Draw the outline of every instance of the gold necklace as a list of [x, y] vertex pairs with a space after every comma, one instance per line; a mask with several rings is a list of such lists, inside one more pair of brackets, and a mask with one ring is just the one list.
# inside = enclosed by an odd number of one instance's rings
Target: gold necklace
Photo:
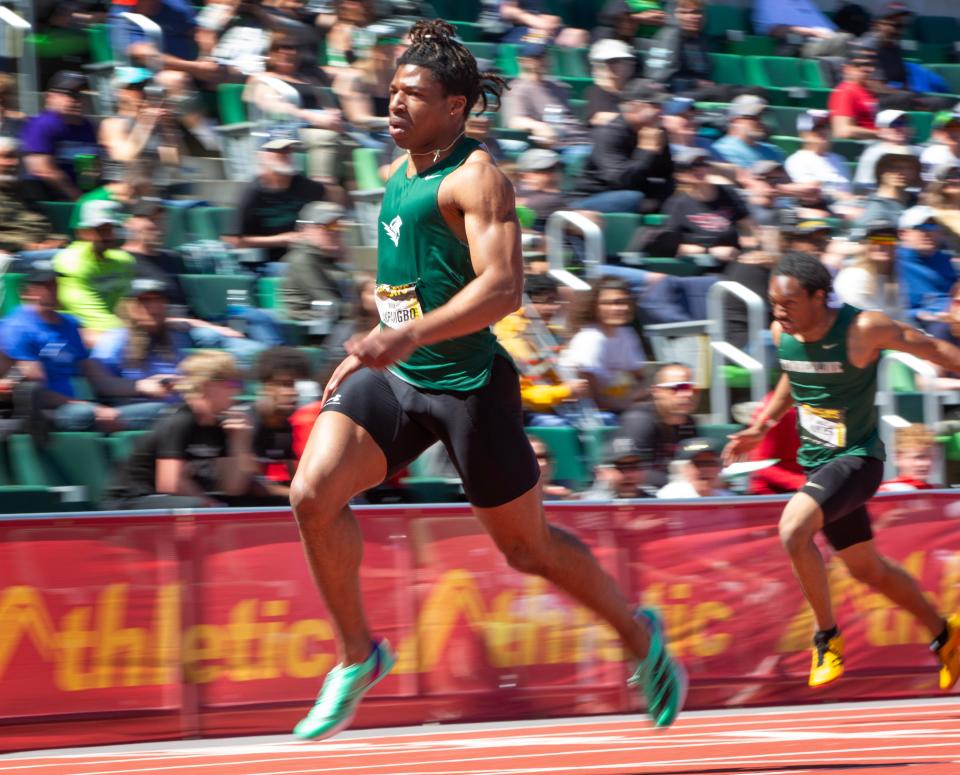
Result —
[[450, 144], [444, 148], [438, 148], [431, 152], [414, 153], [408, 150], [408, 155], [412, 157], [415, 156], [433, 154], [433, 163], [436, 163], [441, 153], [445, 152], [454, 146], [465, 133], [463, 130], [462, 132], [458, 134]]

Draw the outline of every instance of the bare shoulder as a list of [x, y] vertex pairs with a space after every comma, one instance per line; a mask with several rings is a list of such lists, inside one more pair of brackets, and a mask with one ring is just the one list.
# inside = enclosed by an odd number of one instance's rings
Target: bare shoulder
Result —
[[883, 312], [873, 310], [861, 312], [854, 320], [852, 328], [858, 335], [870, 337], [880, 334], [885, 334], [900, 327], [900, 325]]
[[471, 154], [461, 166], [446, 178], [439, 193], [443, 205], [454, 205], [463, 212], [478, 210], [500, 212], [513, 212], [515, 208], [515, 192], [512, 184], [485, 149], [479, 148]]

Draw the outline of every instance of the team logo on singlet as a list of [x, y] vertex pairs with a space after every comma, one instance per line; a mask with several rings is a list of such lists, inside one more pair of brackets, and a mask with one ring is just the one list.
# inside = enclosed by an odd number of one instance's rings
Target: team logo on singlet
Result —
[[398, 215], [393, 218], [389, 224], [381, 220], [381, 222], [388, 236], [396, 247], [398, 247], [400, 233], [400, 229], [402, 225], [402, 221], [399, 215]]

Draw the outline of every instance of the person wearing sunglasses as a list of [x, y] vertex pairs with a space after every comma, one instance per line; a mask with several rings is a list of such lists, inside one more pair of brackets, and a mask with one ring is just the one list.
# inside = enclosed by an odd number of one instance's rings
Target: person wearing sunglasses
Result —
[[873, 88], [874, 84], [873, 75], [876, 65], [875, 54], [868, 49], [856, 47], [850, 50], [842, 69], [842, 80], [830, 95], [828, 103], [832, 132], [834, 139], [874, 139], [877, 135], [875, 120], [877, 108], [877, 98]]
[[896, 250], [899, 239], [896, 222], [884, 219], [876, 219], [862, 228], [853, 230], [850, 235], [850, 241], [857, 246], [856, 251], [837, 275], [834, 282], [834, 289], [841, 301], [862, 309], [885, 311], [899, 318], [900, 306], [899, 295], [894, 268]]
[[952, 262], [952, 256], [942, 248], [943, 231], [932, 208], [925, 206], [917, 206], [906, 211], [899, 220], [900, 245], [895, 253], [896, 271], [902, 297], [910, 318], [925, 328], [931, 322], [942, 318], [949, 305], [951, 289], [958, 278]]
[[700, 401], [700, 391], [694, 382], [691, 369], [684, 364], [675, 362], [663, 365], [655, 373], [651, 390], [652, 400], [633, 407], [621, 416], [621, 432], [630, 438], [649, 460], [649, 469], [646, 480], [650, 487], [659, 488], [666, 484], [669, 478], [669, 466], [674, 457], [679, 444], [689, 438], [697, 436], [697, 428], [692, 414]]
[[960, 164], [948, 163], [936, 167], [933, 172], [933, 181], [926, 188], [924, 194], [924, 203], [930, 206], [935, 210], [937, 222], [943, 226], [946, 243], [949, 249], [955, 252], [960, 251]]

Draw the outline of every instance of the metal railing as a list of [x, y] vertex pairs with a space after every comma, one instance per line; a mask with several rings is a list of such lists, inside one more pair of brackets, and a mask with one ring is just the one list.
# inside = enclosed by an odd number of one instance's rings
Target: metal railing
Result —
[[33, 28], [33, 8], [31, 2], [24, 2], [22, 16], [7, 7], [0, 6], [0, 58], [17, 60], [18, 74], [18, 88], [19, 108], [28, 115], [35, 115], [40, 112], [38, 84], [38, 71], [35, 47], [31, 35]]
[[548, 263], [550, 267], [549, 273], [561, 283], [576, 290], [589, 290], [589, 284], [564, 268], [564, 234], [567, 226], [572, 226], [583, 234], [585, 245], [585, 273], [587, 278], [596, 278], [600, 276], [600, 268], [605, 258], [603, 233], [600, 227], [590, 219], [578, 212], [561, 210], [554, 213], [547, 220], [545, 232]]
[[[893, 478], [896, 474], [894, 458], [896, 428], [905, 426], [909, 423], [897, 413], [897, 394], [893, 389], [893, 374], [895, 366], [901, 365], [919, 377], [932, 382], [938, 375], [935, 367], [930, 363], [910, 354], [896, 351], [885, 351], [878, 362], [878, 386], [876, 401], [879, 413], [879, 433], [887, 452], [884, 478]], [[933, 431], [942, 419], [942, 406], [943, 394], [931, 388], [919, 391], [922, 395], [922, 422]], [[942, 453], [936, 462], [935, 479], [939, 482], [943, 482], [945, 477], [945, 459]]]
[[[729, 362], [746, 369], [749, 373], [751, 386], [751, 401], [761, 402], [768, 391], [765, 345], [763, 335], [766, 325], [763, 300], [755, 293], [738, 282], [718, 281], [708, 290], [707, 301], [708, 326], [711, 354], [711, 381], [710, 390], [711, 410], [714, 423], [720, 424], [729, 422], [730, 401], [727, 385], [722, 373], [722, 366]], [[746, 305], [748, 314], [748, 350], [744, 351], [728, 342], [723, 307], [724, 297], [730, 293]]]

